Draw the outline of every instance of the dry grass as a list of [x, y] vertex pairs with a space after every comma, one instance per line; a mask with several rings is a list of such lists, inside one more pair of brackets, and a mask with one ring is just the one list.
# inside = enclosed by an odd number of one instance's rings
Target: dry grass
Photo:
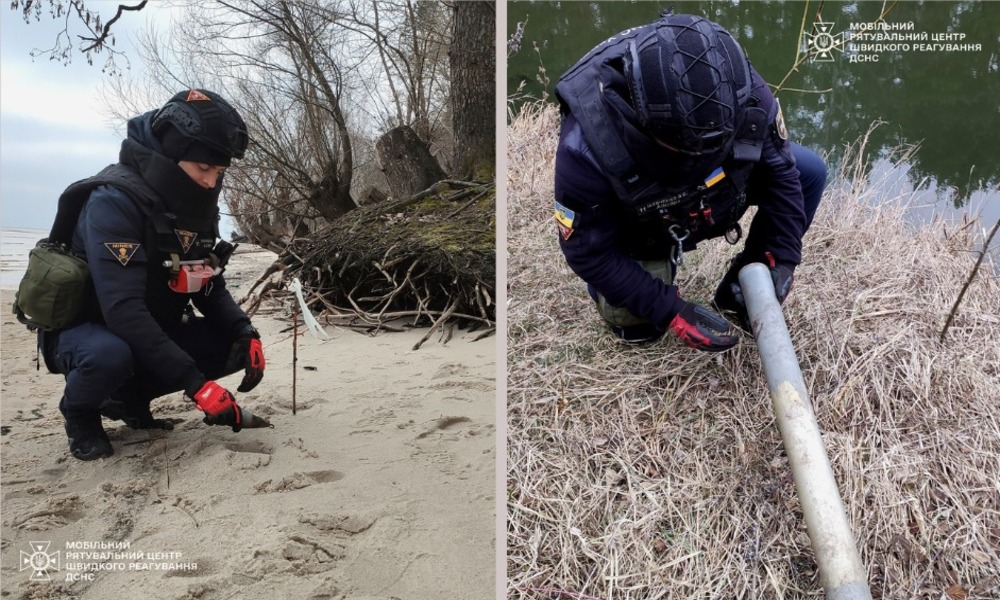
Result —
[[[822, 598], [813, 557], [752, 337], [719, 357], [689, 351], [672, 337], [646, 347], [625, 347], [606, 333], [581, 283], [569, 270], [559, 253], [552, 217], [552, 169], [559, 119], [553, 106], [539, 105], [528, 108], [509, 125], [508, 392], [508, 579], [511, 599]], [[869, 180], [857, 159], [861, 141], [840, 186], [832, 186], [805, 241], [804, 258], [785, 312], [825, 442], [876, 598], [997, 599], [1000, 594], [1000, 283], [986, 268], [973, 283], [943, 346], [936, 337], [974, 262], [972, 228], [934, 224], [915, 230], [903, 222], [903, 199], [884, 182]], [[719, 239], [690, 254], [678, 281], [686, 298], [708, 299], [735, 249]]]

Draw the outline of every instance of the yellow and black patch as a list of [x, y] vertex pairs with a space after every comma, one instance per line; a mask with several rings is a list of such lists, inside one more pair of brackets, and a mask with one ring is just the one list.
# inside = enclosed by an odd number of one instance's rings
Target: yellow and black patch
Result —
[[711, 187], [724, 179], [727, 176], [721, 166], [713, 171], [705, 180], [705, 187], [707, 188]]
[[121, 264], [122, 266], [126, 266], [141, 246], [140, 244], [127, 242], [107, 242], [104, 245]]
[[575, 221], [576, 217], [575, 212], [556, 202], [555, 205], [555, 218], [557, 222], [557, 226], [563, 238], [568, 240], [574, 230]]
[[182, 246], [183, 253], [187, 254], [198, 238], [198, 233], [185, 230], [175, 229], [175, 233]]
[[785, 122], [780, 104], [780, 103], [776, 97], [775, 100], [777, 107], [777, 112], [774, 123], [776, 131], [780, 139], [784, 140], [788, 140], [788, 131]]

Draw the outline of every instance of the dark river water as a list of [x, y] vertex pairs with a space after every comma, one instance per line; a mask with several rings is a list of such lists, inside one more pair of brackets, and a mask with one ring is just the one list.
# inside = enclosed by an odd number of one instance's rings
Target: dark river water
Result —
[[[870, 135], [870, 163], [875, 172], [888, 177], [904, 191], [913, 190], [911, 216], [918, 221], [938, 212], [952, 218], [963, 211], [981, 212], [984, 226], [991, 227], [1000, 215], [1000, 2], [943, 1], [879, 2], [745, 2], [727, 1], [687, 2], [507, 2], [508, 35], [514, 33], [519, 22], [523, 23], [522, 47], [507, 59], [507, 95], [555, 100], [551, 93], [559, 76], [595, 45], [623, 29], [653, 21], [661, 10], [673, 4], [675, 11], [702, 15], [728, 28], [745, 48], [754, 67], [778, 90], [788, 127], [794, 140], [829, 155], [831, 164], [839, 161], [845, 144], [856, 141], [875, 122], [882, 122]], [[903, 145], [919, 145], [910, 159], [894, 166], [883, 158], [888, 149]]]

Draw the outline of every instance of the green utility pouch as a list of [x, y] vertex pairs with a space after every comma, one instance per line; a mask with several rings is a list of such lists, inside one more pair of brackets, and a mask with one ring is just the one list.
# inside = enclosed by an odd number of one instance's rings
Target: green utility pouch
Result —
[[51, 243], [44, 238], [29, 252], [28, 267], [15, 296], [13, 312], [20, 322], [32, 329], [41, 329], [45, 331], [55, 331], [67, 328], [82, 319], [89, 294], [91, 284], [87, 262], [73, 255], [61, 244]]

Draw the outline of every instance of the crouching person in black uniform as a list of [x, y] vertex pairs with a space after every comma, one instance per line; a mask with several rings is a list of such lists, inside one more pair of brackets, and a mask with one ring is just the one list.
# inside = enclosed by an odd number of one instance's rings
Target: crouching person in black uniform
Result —
[[719, 284], [714, 299], [715, 307], [746, 329], [746, 309], [738, 280], [739, 269], [753, 261], [769, 264], [779, 300], [783, 302], [791, 287], [794, 270], [801, 260], [801, 242], [819, 203], [826, 180], [826, 167], [816, 154], [789, 141], [778, 102], [744, 55], [742, 48], [724, 28], [697, 16], [665, 14], [654, 23], [622, 32], [593, 49], [560, 79], [556, 92], [564, 115], [555, 166], [556, 217], [562, 250], [571, 269], [586, 282], [600, 313], [615, 334], [629, 342], [655, 341], [670, 329], [689, 346], [706, 351], [724, 351], [737, 343], [737, 335], [719, 312], [682, 300], [672, 280], [686, 253], [700, 241], [723, 236], [734, 245], [743, 235], [739, 221], [749, 205], [759, 206], [742, 249]]
[[[61, 198], [54, 233], [62, 226], [71, 236], [71, 251], [88, 263], [94, 288], [86, 321], [55, 333], [42, 333], [40, 344], [49, 370], [64, 374], [67, 382], [60, 404], [72, 456], [84, 461], [113, 455], [113, 448], [102, 426], [102, 415], [141, 429], [173, 429], [173, 422], [153, 418], [149, 407], [153, 398], [181, 390], [204, 412], [206, 424], [227, 425], [239, 432], [243, 415], [232, 394], [213, 380], [242, 369], [246, 372], [238, 391], [250, 391], [262, 380], [265, 363], [259, 335], [228, 291], [221, 270], [233, 247], [222, 241], [217, 246], [219, 213], [218, 201], [225, 169], [234, 158], [242, 158], [248, 142], [245, 124], [235, 109], [219, 95], [203, 90], [190, 90], [175, 95], [164, 107], [130, 119], [118, 162], [96, 176], [72, 185]], [[196, 318], [192, 306], [204, 316]]]

